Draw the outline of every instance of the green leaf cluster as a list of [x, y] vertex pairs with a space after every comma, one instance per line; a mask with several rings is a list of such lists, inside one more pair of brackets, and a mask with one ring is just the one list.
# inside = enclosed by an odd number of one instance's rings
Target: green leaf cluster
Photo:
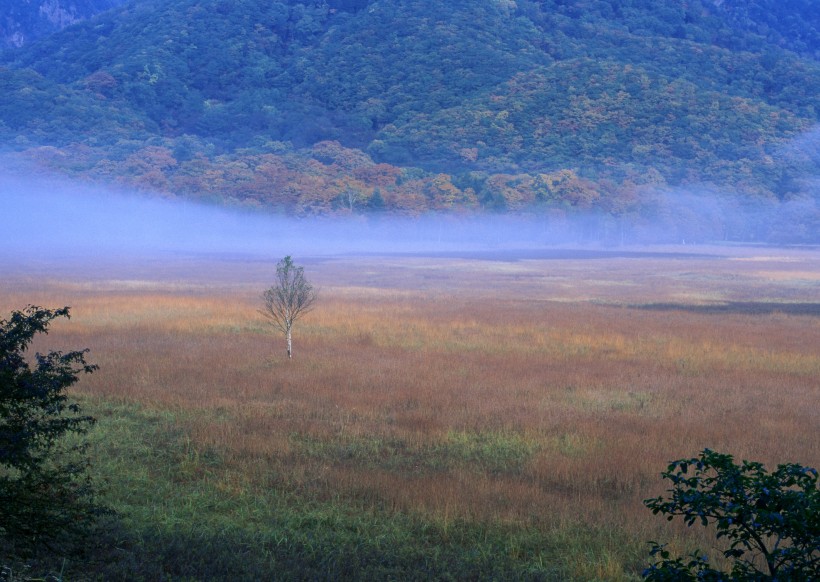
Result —
[[24, 310], [13, 312], [9, 319], [0, 320], [0, 508], [0, 538], [16, 554], [44, 547], [60, 552], [66, 551], [90, 525], [102, 510], [94, 501], [94, 490], [87, 472], [88, 462], [84, 444], [70, 437], [85, 434], [95, 421], [91, 416], [82, 415], [78, 405], [69, 400], [65, 390], [77, 382], [80, 374], [93, 372], [96, 367], [85, 362], [86, 351], [36, 353], [34, 369], [27, 362], [26, 352], [36, 334], [45, 333], [52, 319], [69, 316], [68, 308], [52, 310], [31, 306]]
[[662, 475], [673, 484], [667, 495], [644, 501], [645, 505], [655, 514], [665, 515], [670, 521], [678, 515], [688, 525], [715, 526], [717, 539], [725, 539], [728, 545], [722, 552], [732, 565], [730, 573], [724, 573], [711, 567], [706, 556], [698, 551], [686, 558], [673, 558], [663, 545], [653, 542], [652, 555], [660, 559], [645, 572], [647, 580], [777, 580], [808, 581], [820, 578], [820, 493], [817, 470], [793, 463], [783, 464], [770, 473], [759, 462], [743, 461], [736, 465], [732, 456], [705, 449], [698, 457], [674, 461]]

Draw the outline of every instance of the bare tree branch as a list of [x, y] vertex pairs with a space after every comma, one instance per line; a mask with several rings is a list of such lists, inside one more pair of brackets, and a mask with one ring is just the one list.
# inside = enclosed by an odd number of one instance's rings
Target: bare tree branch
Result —
[[263, 292], [264, 309], [260, 311], [272, 324], [286, 336], [288, 357], [292, 358], [292, 326], [301, 316], [310, 311], [317, 297], [317, 291], [304, 276], [304, 268], [294, 264], [290, 256], [287, 256], [277, 264], [276, 280], [275, 284]]

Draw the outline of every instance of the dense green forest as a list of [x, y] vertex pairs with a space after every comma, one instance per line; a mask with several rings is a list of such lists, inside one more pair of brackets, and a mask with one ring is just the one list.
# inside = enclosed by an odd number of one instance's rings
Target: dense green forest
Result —
[[[0, 139], [19, 156], [42, 167], [84, 179], [298, 215], [385, 212], [416, 216], [430, 211], [523, 213], [556, 219], [584, 212], [636, 233], [641, 225], [693, 215], [669, 237], [817, 243], [820, 228], [819, 149], [812, 132], [820, 115], [820, 16], [808, 0], [467, 0], [329, 0], [135, 0], [21, 48], [0, 53]], [[721, 199], [720, 210], [698, 219], [694, 201]], [[753, 208], [767, 216], [741, 228], [730, 221]], [[686, 192], [686, 201], [668, 194]]]
[[57, 0], [43, 0], [39, 1], [23, 0], [5, 0], [0, 8], [0, 47], [19, 47], [51, 34], [71, 25], [89, 18], [99, 13], [123, 4], [127, 0], [72, 0], [68, 2]]

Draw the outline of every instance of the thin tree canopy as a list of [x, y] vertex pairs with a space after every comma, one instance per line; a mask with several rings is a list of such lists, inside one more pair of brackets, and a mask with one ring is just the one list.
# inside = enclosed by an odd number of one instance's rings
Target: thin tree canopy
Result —
[[317, 292], [313, 286], [305, 277], [303, 267], [295, 265], [291, 257], [287, 256], [277, 264], [275, 284], [263, 292], [263, 296], [265, 308], [260, 312], [278, 329], [285, 334], [287, 340], [288, 358], [292, 358], [292, 329], [294, 322], [304, 314], [310, 311], [317, 297]]

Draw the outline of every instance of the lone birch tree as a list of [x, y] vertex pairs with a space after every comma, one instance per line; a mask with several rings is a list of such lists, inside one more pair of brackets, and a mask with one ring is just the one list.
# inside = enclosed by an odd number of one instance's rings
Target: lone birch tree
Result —
[[279, 330], [286, 335], [288, 359], [292, 358], [292, 326], [301, 316], [310, 311], [317, 297], [317, 292], [304, 275], [304, 268], [295, 265], [290, 256], [286, 257], [278, 262], [276, 270], [276, 283], [264, 292], [263, 296], [265, 307], [260, 312]]

